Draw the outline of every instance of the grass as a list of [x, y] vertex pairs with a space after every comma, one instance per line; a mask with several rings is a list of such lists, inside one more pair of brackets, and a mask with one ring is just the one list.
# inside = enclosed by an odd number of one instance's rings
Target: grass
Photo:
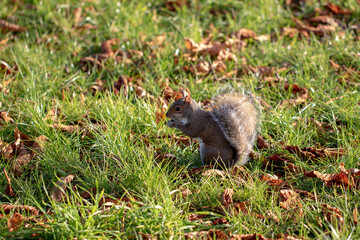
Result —
[[[6, 47], [0, 45], [0, 60], [18, 67], [8, 93], [0, 92], [0, 110], [8, 112], [14, 119], [14, 123], [1, 123], [0, 130], [1, 141], [14, 143], [14, 128], [33, 138], [43, 134], [49, 139], [41, 155], [31, 161], [32, 168], [24, 168], [20, 176], [13, 175], [11, 166], [4, 158], [0, 159], [0, 167], [9, 173], [16, 196], [11, 198], [1, 190], [0, 201], [4, 203], [35, 206], [43, 213], [42, 223], [30, 222], [12, 233], [5, 227], [0, 229], [0, 237], [6, 239], [28, 238], [43, 239], [88, 239], [92, 238], [145, 239], [145, 234], [160, 239], [182, 239], [185, 233], [216, 228], [235, 234], [261, 234], [269, 238], [284, 234], [311, 239], [360, 239], [360, 227], [353, 223], [353, 209], [359, 209], [359, 189], [329, 188], [319, 179], [304, 177], [302, 173], [286, 175], [287, 181], [294, 187], [311, 192], [316, 196], [315, 200], [300, 198], [304, 215], [295, 222], [279, 204], [279, 192], [260, 179], [261, 174], [275, 174], [278, 170], [272, 167], [264, 168], [261, 162], [276, 153], [283, 153], [307, 171], [315, 170], [325, 173], [339, 172], [338, 164], [342, 162], [346, 168], [356, 168], [359, 161], [360, 100], [359, 87], [339, 81], [340, 74], [330, 67], [329, 60], [360, 71], [360, 41], [354, 41], [355, 32], [346, 27], [343, 39], [335, 34], [322, 38], [310, 34], [310, 39], [280, 38], [276, 41], [258, 42], [250, 40], [244, 50], [236, 52], [238, 59], [245, 57], [249, 65], [279, 67], [286, 63], [290, 66], [288, 71], [279, 74], [290, 82], [309, 89], [310, 98], [299, 106], [280, 108], [279, 102], [293, 97], [291, 90], [284, 90], [283, 82], [273, 87], [264, 85], [262, 78], [252, 74], [226, 82], [213, 81], [210, 77], [199, 82], [199, 76], [183, 71], [181, 66], [186, 64], [182, 58], [176, 66], [173, 57], [177, 50], [181, 56], [185, 51], [184, 37], [192, 38], [198, 42], [210, 33], [221, 40], [242, 28], [252, 29], [257, 35], [274, 33], [280, 35], [281, 27], [295, 27], [292, 18], [293, 13], [284, 1], [272, 0], [243, 1], [217, 0], [189, 1], [191, 6], [179, 8], [174, 12], [167, 10], [164, 1], [121, 1], [23, 0], [24, 5], [16, 1], [1, 1], [0, 16], [27, 28], [26, 33], [0, 33], [0, 40], [13, 37]], [[177, 145], [169, 139], [159, 139], [154, 136], [176, 133], [163, 123], [155, 124], [156, 104], [137, 98], [133, 92], [127, 97], [107, 91], [91, 94], [91, 87], [97, 79], [105, 80], [105, 87], [110, 88], [120, 75], [133, 77], [140, 80], [143, 88], [154, 96], [160, 96], [164, 79], [169, 78], [169, 86], [176, 90], [181, 86], [189, 88], [193, 98], [200, 101], [210, 98], [225, 86], [251, 91], [270, 105], [270, 109], [261, 111], [261, 134], [276, 147], [266, 150], [253, 149], [260, 154], [260, 160], [253, 160], [244, 167], [253, 178], [242, 185], [229, 173], [225, 178], [203, 176], [199, 174], [186, 178], [179, 177], [192, 168], [201, 166], [199, 153], [194, 143], [189, 146]], [[104, 69], [83, 72], [79, 64], [81, 58], [100, 52], [101, 41], [117, 37], [121, 42], [119, 48], [126, 50], [142, 50], [144, 55], [144, 64], [130, 65], [108, 61]], [[59, 109], [59, 118], [68, 124], [95, 119], [106, 125], [106, 131], [94, 131], [93, 138], [83, 137], [81, 132], [65, 133], [48, 126], [54, 122], [46, 117], [52, 108]], [[346, 149], [346, 156], [325, 158], [318, 161], [306, 161], [281, 149], [280, 143], [302, 147], [318, 146]], [[228, 188], [234, 189], [234, 202], [249, 201], [249, 211], [266, 216], [271, 211], [279, 217], [278, 223], [268, 218], [262, 219], [250, 214], [225, 215], [213, 210], [220, 205], [221, 194]], [[59, 203], [50, 199], [50, 191], [58, 179], [71, 174], [76, 176], [63, 201]], [[326, 221], [321, 206], [324, 202], [339, 209], [344, 220], [342, 227], [337, 227], [335, 222]], [[359, 24], [360, 8], [355, 0], [332, 2], [355, 12], [345, 22], [349, 25]], [[78, 25], [93, 24], [97, 29], [80, 31], [74, 28], [75, 21], [74, 10], [81, 6], [85, 16]], [[334, 129], [331, 133], [321, 134], [308, 122], [311, 118], [328, 124]], [[307, 1], [299, 15], [305, 15], [324, 5], [327, 1]], [[153, 156], [158, 151], [173, 154], [178, 158], [168, 163], [160, 163]], [[164, 32], [166, 39], [162, 47], [148, 48], [145, 43]], [[99, 202], [120, 197], [130, 198], [130, 203], [106, 207]], [[205, 222], [188, 220], [188, 214], [195, 213], [206, 213]], [[205, 224], [224, 216], [228, 223], [220, 225]], [[80, 194], [93, 188], [97, 189], [90, 199], [84, 199]], [[6, 179], [3, 171], [0, 175], [0, 189], [6, 189]], [[189, 188], [192, 192], [191, 196], [181, 197], [180, 188]], [[227, 62], [228, 71], [239, 67], [232, 62]], [[150, 144], [143, 143], [143, 135], [150, 136]], [[6, 226], [8, 217], [0, 218], [0, 225]], [[2, 85], [7, 79], [5, 73], [1, 72]], [[218, 15], [210, 14], [215, 10], [220, 11]], [[353, 78], [359, 83], [359, 74]]]

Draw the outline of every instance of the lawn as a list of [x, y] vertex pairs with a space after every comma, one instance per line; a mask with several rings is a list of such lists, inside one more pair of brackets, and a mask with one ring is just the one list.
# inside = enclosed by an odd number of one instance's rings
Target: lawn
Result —
[[[0, 238], [7, 239], [235, 239], [360, 239], [359, 215], [360, 202], [360, 2], [356, 0], [341, 1], [287, 0], [177, 0], [129, 1], [101, 0], [5, 0], [0, 2], [0, 224]], [[166, 126], [165, 112], [172, 102], [187, 91], [207, 109], [213, 97], [229, 89], [253, 95], [260, 115], [259, 134], [249, 162], [245, 165], [224, 170], [202, 165], [197, 142]]]

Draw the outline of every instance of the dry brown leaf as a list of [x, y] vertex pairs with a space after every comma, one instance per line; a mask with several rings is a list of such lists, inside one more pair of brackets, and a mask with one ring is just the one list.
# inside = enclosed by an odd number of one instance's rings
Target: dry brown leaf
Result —
[[350, 181], [347, 174], [343, 172], [341, 172], [337, 174], [324, 174], [317, 171], [311, 171], [307, 172], [304, 172], [304, 176], [307, 177], [319, 178], [320, 179], [326, 183], [324, 184], [328, 187], [332, 187], [334, 186], [339, 187], [346, 187], [344, 188], [350, 187], [353, 185], [352, 181]]
[[166, 39], [166, 35], [164, 34], [160, 34], [162, 35], [157, 36], [151, 41], [148, 43], [152, 46], [159, 46], [163, 44]]
[[254, 39], [260, 42], [263, 42], [268, 41], [272, 38], [268, 35], [262, 34], [263, 35], [256, 36]]
[[150, 234], [145, 234], [140, 232], [139, 234], [140, 234], [142, 239], [145, 240], [157, 240], [157, 237]]
[[200, 239], [208, 239], [208, 231], [196, 231], [198, 232], [193, 232], [185, 233], [184, 235], [185, 239], [197, 240]]
[[59, 130], [63, 132], [69, 132], [71, 133], [76, 132], [81, 130], [81, 127], [77, 125], [67, 125], [60, 123], [53, 123], [55, 124], [51, 125], [54, 129]]
[[278, 73], [279, 73], [283, 72], [287, 70], [287, 67], [283, 67], [279, 68], [273, 67], [264, 66], [252, 67], [254, 66], [244, 64], [242, 67], [243, 74], [248, 75], [251, 73], [257, 76], [266, 77], [271, 77]]
[[346, 153], [344, 149], [332, 148], [326, 148], [318, 149], [311, 147], [304, 147], [300, 149], [298, 146], [286, 146], [283, 148], [291, 153], [298, 155], [301, 158], [305, 160], [313, 160], [321, 158], [333, 157], [342, 156], [346, 154]]
[[227, 222], [226, 218], [219, 218], [213, 221], [213, 225], [221, 225], [228, 224], [228, 220]]
[[230, 239], [229, 238], [228, 235], [221, 231], [221, 230], [216, 229], [212, 229], [208, 231], [208, 239], [226, 240]]
[[328, 24], [334, 27], [338, 27], [339, 25], [335, 19], [333, 17], [329, 16], [315, 16], [317, 17], [313, 17], [307, 20], [312, 23], [317, 23]]
[[213, 177], [217, 176], [223, 178], [225, 178], [226, 174], [224, 171], [216, 169], [211, 169], [207, 170], [204, 172], [202, 174], [203, 177]]
[[155, 112], [155, 121], [157, 125], [162, 122], [166, 120], [166, 118], [165, 113], [161, 112]]
[[0, 32], [6, 33], [7, 32], [11, 31], [18, 32], [22, 32], [27, 30], [26, 28], [12, 23], [6, 22], [8, 21], [2, 20], [0, 18]]
[[39, 210], [36, 208], [31, 206], [25, 205], [14, 205], [4, 204], [0, 204], [0, 210], [4, 212], [5, 214], [9, 214], [12, 210], [19, 212], [21, 211], [25, 211], [32, 214], [34, 216], [40, 215], [39, 214]]
[[6, 123], [10, 123], [14, 122], [13, 118], [7, 113], [9, 112], [4, 111], [0, 111], [0, 118], [4, 120]]
[[234, 193], [233, 189], [229, 188], [225, 190], [222, 195], [221, 200], [221, 204], [224, 206], [226, 206], [232, 203], [233, 203], [233, 201], [232, 197]]
[[5, 39], [0, 39], [0, 47], [2, 45], [6, 45], [9, 41], [11, 39], [7, 38]]
[[93, 57], [83, 57], [80, 61], [81, 66], [82, 64], [82, 70], [87, 72], [88, 71], [93, 67], [95, 66], [101, 69], [105, 68], [104, 67], [103, 63], [97, 59]]
[[180, 188], [180, 191], [183, 198], [188, 196], [192, 194], [191, 190], [187, 188]]
[[267, 184], [270, 186], [278, 188], [283, 187], [287, 184], [282, 180], [280, 179], [269, 179], [271, 180], [267, 180]]
[[68, 184], [73, 180], [75, 176], [73, 175], [69, 175], [65, 177], [62, 177], [56, 182], [54, 187], [52, 189], [50, 195], [51, 199], [57, 202], [61, 202], [63, 198], [65, 195], [65, 191], [67, 187]]
[[11, 162], [12, 168], [12, 170], [16, 176], [20, 176], [23, 171], [24, 167], [34, 158], [34, 153], [28, 152], [30, 151], [25, 150], [24, 146], [24, 142], [21, 140], [24, 140], [24, 138], [20, 138], [20, 137], [17, 139], [17, 130], [19, 134], [20, 135], [21, 134], [25, 135], [16, 129], [15, 130], [15, 140], [16, 140], [14, 144], [16, 149], [17, 155], [15, 159]]
[[104, 85], [105, 85], [105, 81], [99, 80], [101, 79], [96, 79], [92, 86], [91, 85], [91, 89], [93, 93], [94, 96], [97, 92], [103, 92], [105, 90]]
[[76, 26], [80, 24], [78, 23], [80, 23], [82, 19], [81, 14], [82, 16], [82, 8], [80, 7], [75, 9], [74, 9], [73, 13], [74, 17], [74, 25]]
[[198, 62], [195, 66], [191, 66], [190, 70], [192, 73], [201, 74], [205, 74], [209, 73], [211, 69], [211, 65], [209, 64], [210, 63], [204, 60], [202, 60]]
[[284, 189], [280, 190], [280, 206], [284, 208], [285, 209], [291, 210], [289, 217], [293, 218], [296, 221], [303, 216], [304, 211], [303, 213], [302, 205], [299, 198], [297, 193], [294, 190], [290, 189]]
[[110, 58], [111, 57], [115, 54], [114, 53], [112, 49], [112, 46], [118, 43], [119, 41], [120, 40], [113, 38], [115, 39], [110, 39], [103, 42], [102, 41], [101, 48], [103, 54], [107, 54]]
[[340, 15], [351, 15], [352, 13], [352, 11], [347, 9], [343, 9], [337, 5], [330, 3], [329, 3], [325, 5], [325, 8], [329, 9], [333, 14]]
[[[301, 88], [296, 85], [297, 84], [292, 84], [292, 93], [297, 95], [296, 96], [294, 99], [292, 99], [284, 100], [279, 103], [279, 107], [282, 108], [288, 105], [296, 106], [297, 105], [304, 103], [309, 97], [309, 91], [307, 88], [301, 87]], [[289, 87], [289, 85], [285, 85], [285, 89], [286, 91]]]
[[294, 208], [298, 206], [298, 200], [299, 202], [298, 196], [293, 190], [285, 189], [281, 190], [280, 191], [280, 206], [281, 206], [285, 209], [290, 209]]
[[156, 153], [155, 154], [154, 159], [162, 162], [171, 162], [177, 159], [177, 157], [175, 155], [167, 153], [168, 154], [160, 153], [162, 154]]
[[305, 31], [309, 33], [311, 32], [318, 36], [324, 36], [336, 31], [336, 28], [333, 26], [320, 24], [316, 27], [310, 26], [305, 24], [300, 20], [293, 17], [293, 20], [299, 29], [301, 31]]
[[176, 9], [178, 9], [184, 6], [190, 7], [190, 2], [187, 0], [166, 0], [165, 4], [167, 9], [170, 11], [176, 11]]
[[258, 149], [268, 149], [270, 146], [270, 144], [266, 142], [265, 137], [260, 134], [258, 134], [257, 137], [257, 145]]
[[355, 225], [359, 224], [358, 223], [358, 211], [356, 206], [355, 205], [353, 212], [353, 219], [352, 219]]
[[8, 219], [7, 223], [8, 229], [9, 232], [16, 231], [21, 225], [23, 220], [23, 216], [20, 214], [16, 212]]
[[227, 49], [229, 48], [224, 44], [218, 42], [210, 43], [205, 44], [200, 42], [199, 44], [197, 43], [193, 40], [189, 38], [185, 38], [185, 46], [192, 54], [209, 55], [212, 57], [216, 57], [219, 60], [223, 61], [228, 60], [237, 61], [237, 57]]
[[195, 221], [200, 220], [206, 217], [208, 215], [204, 214], [192, 213], [188, 215], [187, 218], [189, 221]]
[[4, 142], [0, 139], [0, 151], [1, 149], [0, 153], [2, 157], [3, 156], [8, 162], [11, 161], [12, 157], [13, 157], [14, 153], [13, 147], [9, 144]]
[[233, 234], [235, 235], [231, 235], [230, 240], [270, 240], [270, 239], [263, 236], [259, 234]]
[[341, 228], [344, 222], [344, 220], [341, 213], [339, 209], [335, 207], [331, 207], [331, 206], [325, 203], [323, 203], [322, 206], [322, 210], [325, 216], [325, 219], [332, 224], [333, 224], [333, 227], [337, 222], [337, 225]]
[[117, 95], [120, 93], [121, 89], [122, 88], [123, 88], [123, 92], [124, 96], [127, 96], [128, 94], [129, 89], [128, 86], [128, 81], [129, 83], [128, 77], [123, 76], [119, 76], [118, 80], [114, 83], [114, 87], [113, 88], [114, 94]]
[[253, 31], [249, 29], [242, 28], [237, 32], [236, 31], [235, 36], [240, 39], [254, 38], [256, 37], [256, 33]]
[[43, 150], [45, 145], [48, 141], [49, 140], [46, 136], [42, 135], [41, 135], [36, 138], [35, 138], [34, 142], [32, 146], [32, 150], [37, 153], [39, 154], [42, 153]]

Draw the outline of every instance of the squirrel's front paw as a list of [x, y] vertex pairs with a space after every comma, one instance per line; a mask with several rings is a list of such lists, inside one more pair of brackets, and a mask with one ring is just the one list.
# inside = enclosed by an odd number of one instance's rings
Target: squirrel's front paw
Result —
[[172, 120], [168, 121], [167, 126], [173, 128], [177, 127], [175, 126], [177, 125], [175, 120], [171, 119]]

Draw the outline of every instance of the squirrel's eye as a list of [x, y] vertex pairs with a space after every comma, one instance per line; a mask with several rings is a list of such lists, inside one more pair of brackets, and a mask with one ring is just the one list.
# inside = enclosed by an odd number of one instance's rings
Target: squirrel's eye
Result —
[[179, 106], [175, 108], [175, 111], [180, 111], [181, 109]]

